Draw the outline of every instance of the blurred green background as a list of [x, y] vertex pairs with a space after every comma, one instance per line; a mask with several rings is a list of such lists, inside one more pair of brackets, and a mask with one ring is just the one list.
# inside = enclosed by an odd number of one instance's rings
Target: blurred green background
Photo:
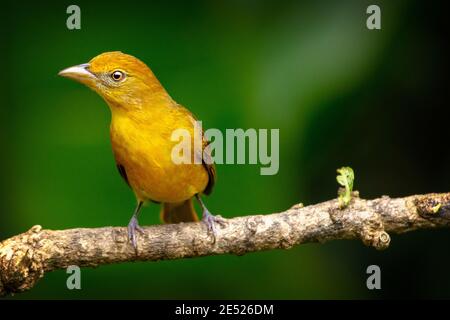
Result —
[[[404, 1], [155, 1], [131, 1], [75, 1], [81, 8], [81, 30], [68, 30], [66, 9], [73, 1], [50, 2], [10, 1], [2, 5], [2, 101], [0, 111], [1, 168], [0, 240], [27, 230], [36, 223], [51, 229], [126, 225], [134, 208], [134, 196], [116, 171], [109, 140], [109, 110], [100, 97], [80, 84], [58, 77], [57, 72], [65, 67], [85, 62], [105, 51], [119, 50], [137, 56], [149, 65], [175, 100], [191, 109], [203, 122], [204, 128], [280, 128], [280, 170], [276, 176], [259, 176], [259, 165], [219, 165], [217, 187], [206, 201], [211, 211], [227, 217], [281, 211], [298, 202], [312, 204], [336, 197], [335, 169], [343, 165], [351, 165], [357, 174], [355, 188], [367, 199], [387, 194], [393, 197], [421, 193], [450, 191], [450, 159], [448, 113], [448, 28], [442, 2]], [[220, 256], [183, 260], [113, 265], [82, 270], [82, 290], [67, 291], [65, 270], [49, 273], [32, 291], [13, 297], [17, 299], [56, 298], [273, 298], [279, 299], [328, 298], [344, 299], [355, 298], [450, 297], [449, 252], [450, 235], [448, 230], [426, 230], [392, 237], [391, 247], [382, 253], [366, 247], [356, 240], [297, 246], [293, 249], [254, 253], [243, 256]], [[366, 7], [375, 3], [382, 8], [382, 31], [369, 31], [366, 27]], [[382, 291], [369, 291], [366, 287], [366, 267], [372, 264], [380, 265], [382, 273]], [[158, 206], [150, 204], [141, 214], [141, 224], [159, 224]]]

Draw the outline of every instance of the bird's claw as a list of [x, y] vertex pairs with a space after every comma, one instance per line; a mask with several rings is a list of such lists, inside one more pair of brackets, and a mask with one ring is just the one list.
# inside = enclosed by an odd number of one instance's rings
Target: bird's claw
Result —
[[135, 250], [137, 250], [137, 235], [136, 231], [138, 231], [141, 233], [145, 232], [144, 231], [144, 229], [140, 226], [136, 217], [134, 216], [133, 216], [130, 221], [128, 227], [128, 238], [129, 240], [132, 244]]
[[225, 219], [219, 215], [215, 216], [211, 214], [208, 210], [204, 210], [203, 213], [202, 221], [206, 224], [208, 231], [208, 232], [212, 233], [213, 237], [213, 242], [217, 241], [216, 240], [217, 234], [217, 225], [215, 224], [219, 224], [223, 226], [226, 224], [226, 219]]

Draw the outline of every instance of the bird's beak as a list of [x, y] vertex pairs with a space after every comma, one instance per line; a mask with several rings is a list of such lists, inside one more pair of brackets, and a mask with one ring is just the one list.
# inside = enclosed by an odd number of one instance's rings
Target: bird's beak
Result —
[[58, 73], [60, 76], [72, 79], [84, 84], [89, 84], [93, 82], [97, 78], [94, 74], [89, 71], [89, 64], [85, 63], [87, 64], [82, 64], [70, 67], [63, 70]]

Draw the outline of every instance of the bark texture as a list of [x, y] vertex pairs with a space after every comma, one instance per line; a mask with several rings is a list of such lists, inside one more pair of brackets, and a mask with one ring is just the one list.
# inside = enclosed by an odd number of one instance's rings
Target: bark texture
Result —
[[8, 239], [0, 243], [0, 296], [30, 290], [46, 272], [74, 265], [92, 267], [108, 264], [133, 261], [154, 261], [166, 259], [177, 259], [224, 254], [242, 255], [250, 252], [274, 249], [288, 249], [297, 244], [343, 239], [361, 239], [364, 244], [380, 249], [386, 249], [391, 241], [388, 233], [401, 233], [415, 230], [450, 226], [450, 193], [418, 195], [395, 199], [385, 196], [372, 200], [361, 199], [355, 191], [352, 202], [345, 208], [340, 208], [337, 199], [305, 207], [299, 204], [283, 212], [264, 215], [244, 216], [225, 220], [225, 224], [218, 227], [218, 234], [215, 241], [207, 231], [206, 226], [201, 222], [161, 225], [144, 227], [144, 232], [138, 237], [138, 249], [134, 250], [127, 238], [127, 229], [123, 227], [107, 227], [91, 229], [81, 228], [65, 230], [46, 230], [36, 225], [26, 232]]

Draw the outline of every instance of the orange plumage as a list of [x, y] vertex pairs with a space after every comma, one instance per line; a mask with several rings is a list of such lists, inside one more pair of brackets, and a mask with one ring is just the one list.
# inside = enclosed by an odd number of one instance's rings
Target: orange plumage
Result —
[[[130, 239], [136, 247], [136, 236], [134, 231], [140, 229], [136, 219], [143, 202], [150, 201], [163, 203], [161, 215], [165, 222], [196, 221], [197, 217], [192, 204], [192, 198], [201, 194], [210, 192], [215, 181], [215, 169], [213, 164], [175, 164], [171, 157], [172, 149], [177, 142], [171, 140], [172, 133], [178, 129], [186, 129], [194, 137], [194, 117], [187, 109], [173, 101], [153, 73], [143, 62], [132, 56], [119, 52], [108, 52], [93, 58], [89, 63], [68, 68], [60, 72], [60, 75], [77, 80], [94, 90], [106, 101], [111, 111], [111, 119], [110, 134], [114, 156], [120, 173], [135, 193], [138, 205], [129, 226]], [[209, 228], [215, 231], [214, 220], [198, 197], [204, 211]], [[203, 140], [203, 148], [208, 143]]]

